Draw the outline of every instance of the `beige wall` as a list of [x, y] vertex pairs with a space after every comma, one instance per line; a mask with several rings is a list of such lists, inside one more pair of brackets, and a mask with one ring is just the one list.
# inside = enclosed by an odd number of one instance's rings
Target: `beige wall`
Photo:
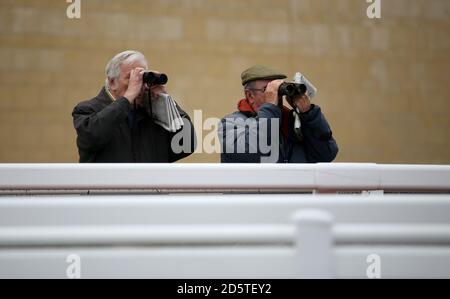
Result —
[[[191, 115], [195, 109], [202, 109], [204, 117], [221, 117], [233, 110], [242, 93], [239, 77], [242, 70], [256, 63], [262, 63], [281, 69], [291, 76], [299, 69], [319, 88], [319, 95], [315, 100], [324, 110], [340, 147], [338, 162], [416, 163], [450, 163], [450, 124], [448, 114], [450, 110], [450, 0], [382, 0], [382, 20], [369, 20], [366, 15], [367, 4], [365, 0], [135, 0], [81, 0], [82, 14], [80, 21], [66, 18], [66, 0], [0, 0], [0, 162], [76, 162], [78, 158], [75, 142], [75, 132], [72, 126], [71, 111], [77, 102], [96, 96], [104, 81], [104, 66], [113, 55], [125, 49], [136, 49], [146, 54], [152, 68], [167, 72], [171, 78], [169, 89]], [[218, 162], [218, 156], [202, 154], [189, 158], [184, 162]]]

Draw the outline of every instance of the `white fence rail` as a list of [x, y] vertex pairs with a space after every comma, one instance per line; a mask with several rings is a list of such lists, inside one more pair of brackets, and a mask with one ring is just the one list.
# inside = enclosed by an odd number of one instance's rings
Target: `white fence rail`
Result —
[[318, 192], [382, 190], [388, 192], [450, 192], [450, 166], [426, 165], [389, 165], [367, 164], [320, 164], [278, 165], [249, 165], [181, 164], [132, 165], [128, 164], [83, 165], [79, 164], [2, 164], [0, 168], [0, 191], [4, 194], [22, 192], [50, 191], [54, 193], [58, 191], [109, 191], [116, 193], [122, 190], [126, 193], [151, 192], [155, 193], [180, 191], [211, 192], [221, 191], [228, 192], [242, 192], [246, 190], [261, 192], [274, 192], [320, 191]]
[[[82, 278], [126, 277], [147, 278], [295, 278], [310, 277], [366, 278], [369, 265], [367, 258], [375, 254], [381, 261], [380, 275], [384, 278], [450, 278], [450, 195], [387, 195], [381, 196], [333, 195], [209, 195], [180, 195], [68, 197], [4, 197], [0, 199], [0, 277], [66, 277], [67, 257], [74, 254], [80, 257]], [[294, 216], [309, 211], [320, 211], [323, 216], [305, 218], [309, 223]]]
[[[449, 166], [403, 166], [338, 164], [330, 165], [185, 165], [0, 165], [0, 243], [0, 278], [67, 278], [73, 256], [78, 257], [81, 278], [365, 278], [374, 276], [385, 278], [450, 278], [450, 221]], [[312, 190], [321, 191], [374, 190], [435, 193], [443, 194], [316, 195], [300, 194]], [[111, 193], [107, 195], [86, 196], [83, 190]], [[230, 190], [239, 193], [257, 192], [286, 194], [229, 194]], [[66, 190], [80, 191], [81, 195], [67, 195]], [[136, 189], [143, 190], [142, 194], [135, 194]], [[191, 194], [195, 190], [207, 194]]]

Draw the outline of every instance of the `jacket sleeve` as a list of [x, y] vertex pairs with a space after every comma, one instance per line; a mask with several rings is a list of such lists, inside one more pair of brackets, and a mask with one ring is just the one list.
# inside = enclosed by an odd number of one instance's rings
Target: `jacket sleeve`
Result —
[[77, 140], [78, 148], [86, 150], [97, 150], [101, 149], [108, 144], [112, 137], [114, 132], [118, 127], [120, 123], [126, 119], [131, 108], [129, 102], [126, 98], [122, 98], [115, 101], [100, 111], [96, 111], [92, 106], [85, 103], [80, 104], [74, 108], [72, 115], [75, 128], [78, 136]]
[[336, 142], [332, 135], [331, 129], [319, 106], [314, 105], [310, 111], [300, 115], [302, 123], [302, 131], [304, 139], [304, 144], [306, 156], [310, 163], [331, 162], [336, 158], [338, 151], [338, 147]]
[[[182, 149], [182, 151], [176, 151], [172, 145], [173, 141], [170, 145], [169, 162], [172, 163], [187, 157], [194, 153], [197, 145], [197, 142], [195, 130], [191, 120], [188, 114], [177, 104], [176, 106], [184, 123], [183, 127], [180, 131], [173, 133], [170, 139], [172, 141], [176, 138], [176, 140], [177, 147]], [[179, 136], [180, 138], [175, 137]]]
[[[235, 117], [225, 118], [220, 122], [218, 133], [219, 139], [222, 148], [221, 153], [221, 163], [276, 163], [279, 159], [279, 140], [278, 136], [282, 112], [276, 105], [270, 104], [264, 104], [258, 112], [257, 117], [244, 119]], [[272, 128], [273, 123], [278, 125]], [[275, 133], [273, 137], [271, 133]]]

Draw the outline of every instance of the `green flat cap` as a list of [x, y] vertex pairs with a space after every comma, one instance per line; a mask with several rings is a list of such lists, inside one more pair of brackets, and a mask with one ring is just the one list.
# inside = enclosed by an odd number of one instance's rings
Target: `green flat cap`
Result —
[[260, 65], [256, 65], [244, 71], [241, 76], [243, 86], [252, 81], [259, 80], [268, 80], [285, 79], [288, 77], [287, 76], [278, 71], [265, 66]]

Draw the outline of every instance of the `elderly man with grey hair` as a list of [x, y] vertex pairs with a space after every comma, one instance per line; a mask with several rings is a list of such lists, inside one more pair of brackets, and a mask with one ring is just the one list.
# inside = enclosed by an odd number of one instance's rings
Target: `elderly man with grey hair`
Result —
[[77, 133], [77, 144], [81, 163], [171, 163], [186, 157], [194, 151], [195, 143], [195, 135], [192, 123], [188, 115], [177, 105], [176, 106], [183, 121], [182, 129], [177, 132], [168, 131], [156, 123], [151, 112], [151, 100], [161, 100], [161, 95], [167, 95], [166, 85], [155, 85], [149, 86], [143, 82], [143, 75], [148, 68], [148, 63], [143, 54], [136, 51], [126, 51], [116, 55], [106, 66], [106, 82], [99, 95], [92, 99], [78, 104], [74, 109], [72, 114], [75, 128]]

